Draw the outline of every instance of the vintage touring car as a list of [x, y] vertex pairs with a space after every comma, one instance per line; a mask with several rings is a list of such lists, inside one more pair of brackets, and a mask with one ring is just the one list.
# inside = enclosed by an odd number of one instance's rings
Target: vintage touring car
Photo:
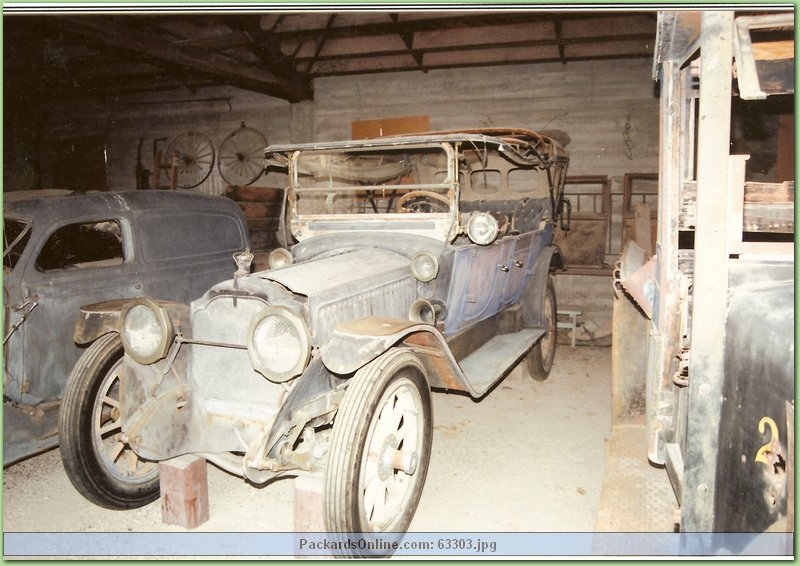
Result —
[[[126, 354], [120, 371], [120, 404], [107, 411], [98, 405], [75, 403], [77, 420], [94, 411], [107, 421], [100, 430], [121, 427], [122, 437], [145, 465], [193, 453], [258, 485], [282, 475], [317, 474], [324, 477], [325, 527], [330, 532], [403, 532], [408, 528], [420, 498], [430, 458], [432, 430], [431, 389], [464, 392], [479, 399], [523, 359], [534, 379], [546, 379], [553, 363], [556, 346], [556, 299], [551, 273], [561, 258], [552, 240], [563, 197], [568, 154], [556, 137], [518, 128], [400, 136], [354, 141], [267, 147], [267, 165], [288, 173], [285, 221], [297, 243], [271, 253], [269, 270], [251, 273], [249, 253], [238, 254], [239, 267], [231, 279], [217, 285], [189, 305], [137, 297], [120, 310], [117, 328]], [[141, 505], [158, 497], [157, 476], [145, 481], [81, 477], [76, 483], [87, 498], [108, 508]], [[105, 378], [89, 352], [70, 377], [77, 391]], [[82, 459], [80, 443], [67, 443], [66, 459]]]

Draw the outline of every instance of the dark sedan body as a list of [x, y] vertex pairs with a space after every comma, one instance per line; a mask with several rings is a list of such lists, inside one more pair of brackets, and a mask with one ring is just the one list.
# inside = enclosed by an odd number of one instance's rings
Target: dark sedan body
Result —
[[4, 466], [59, 443], [55, 419], [68, 375], [85, 348], [73, 339], [75, 323], [84, 305], [144, 295], [185, 302], [202, 294], [211, 285], [230, 276], [235, 266], [231, 254], [248, 246], [247, 228], [238, 205], [225, 198], [163, 191], [70, 193], [65, 191], [30, 191], [4, 194]]

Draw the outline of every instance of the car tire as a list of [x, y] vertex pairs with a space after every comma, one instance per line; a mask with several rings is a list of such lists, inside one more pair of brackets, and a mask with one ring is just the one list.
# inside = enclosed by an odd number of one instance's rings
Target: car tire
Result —
[[160, 491], [157, 463], [139, 459], [131, 447], [120, 440], [122, 434], [119, 410], [119, 374], [123, 357], [123, 349], [119, 334], [113, 333], [103, 336], [90, 345], [77, 362], [67, 381], [59, 415], [60, 450], [65, 471], [74, 487], [87, 499], [102, 507], [112, 509], [131, 509], [146, 505], [157, 499]]
[[[423, 488], [430, 458], [432, 434], [432, 410], [430, 388], [422, 365], [414, 354], [404, 349], [393, 349], [359, 370], [352, 379], [346, 391], [334, 423], [330, 448], [330, 458], [326, 469], [324, 494], [326, 527], [329, 532], [373, 535], [400, 536], [407, 531], [416, 510]], [[378, 549], [374, 554], [355, 544], [355, 548], [343, 552], [354, 555], [385, 555], [387, 551]]]
[[543, 320], [546, 329], [544, 335], [539, 339], [526, 356], [527, 367], [532, 378], [539, 381], [547, 379], [553, 366], [557, 345], [557, 309], [555, 287], [552, 278], [548, 277], [545, 293]]

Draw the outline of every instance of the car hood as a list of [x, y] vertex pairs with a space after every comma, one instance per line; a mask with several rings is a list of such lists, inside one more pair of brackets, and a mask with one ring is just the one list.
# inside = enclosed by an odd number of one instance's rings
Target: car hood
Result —
[[311, 297], [335, 288], [345, 287], [367, 279], [381, 279], [381, 275], [409, 266], [410, 261], [402, 255], [381, 249], [370, 248], [355, 250], [317, 260], [312, 260], [283, 268], [255, 274], [265, 280], [277, 282], [295, 293]]

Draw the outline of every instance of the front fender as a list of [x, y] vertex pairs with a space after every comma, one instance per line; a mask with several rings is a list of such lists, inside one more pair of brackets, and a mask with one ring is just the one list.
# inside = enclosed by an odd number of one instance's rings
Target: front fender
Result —
[[[82, 306], [80, 310], [80, 315], [76, 321], [73, 333], [73, 341], [78, 344], [88, 344], [109, 333], [119, 331], [120, 314], [123, 308], [132, 298], [126, 298], [106, 301]], [[167, 310], [176, 329], [180, 328], [189, 318], [189, 306], [184, 304], [170, 301], [157, 301]]]
[[421, 330], [432, 331], [431, 325], [408, 320], [373, 317], [367, 317], [341, 323], [337, 326], [328, 342], [320, 348], [322, 362], [333, 373], [343, 375], [351, 374], [364, 365], [377, 357], [410, 333]]
[[74, 342], [78, 344], [88, 344], [108, 333], [117, 332], [120, 312], [129, 299], [116, 299], [83, 306], [80, 310], [80, 315], [75, 324], [73, 335]]
[[341, 375], [350, 375], [397, 344], [412, 349], [420, 358], [421, 362], [425, 365], [429, 382], [431, 387], [462, 391], [478, 396], [453, 356], [444, 338], [436, 328], [428, 324], [408, 320], [373, 317], [367, 317], [343, 323], [337, 326], [330, 340], [321, 347], [321, 358], [323, 363], [331, 372]]

